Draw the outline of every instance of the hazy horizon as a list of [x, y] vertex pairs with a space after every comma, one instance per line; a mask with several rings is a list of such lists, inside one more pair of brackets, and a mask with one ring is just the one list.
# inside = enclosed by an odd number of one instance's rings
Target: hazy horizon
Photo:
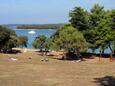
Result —
[[0, 3], [0, 24], [51, 24], [64, 23], [68, 23], [69, 17], [68, 17], [70, 10], [71, 10], [76, 6], [80, 6], [85, 9], [88, 10], [90, 10], [93, 6], [94, 4], [98, 4], [105, 7], [106, 10], [111, 9], [115, 9], [115, 0], [70, 0], [72, 1], [68, 0], [57, 0], [59, 1], [53, 0], [1, 0]]

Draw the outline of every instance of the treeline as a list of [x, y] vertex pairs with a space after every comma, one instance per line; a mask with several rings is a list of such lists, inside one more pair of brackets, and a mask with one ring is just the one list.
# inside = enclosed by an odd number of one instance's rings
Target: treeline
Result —
[[[80, 53], [84, 53], [87, 52], [88, 49], [91, 49], [94, 54], [95, 52], [96, 51], [94, 50], [99, 49], [100, 53], [100, 55], [104, 54], [105, 49], [108, 49], [108, 47], [111, 51], [111, 57], [114, 53], [115, 49], [115, 10], [105, 10], [104, 7], [100, 6], [97, 4], [93, 6], [93, 8], [89, 11], [88, 11], [80, 7], [76, 7], [72, 10], [70, 11], [69, 16], [70, 17], [69, 24], [65, 25], [59, 29], [57, 31], [54, 35], [51, 36], [51, 38], [47, 39], [43, 36], [39, 36], [34, 40], [33, 45], [36, 48], [40, 48], [42, 51], [42, 48], [49, 49], [62, 50], [67, 53], [69, 57], [67, 58], [72, 59], [78, 59], [75, 57], [80, 57]], [[70, 56], [73, 55], [73, 57]], [[68, 52], [73, 52], [71, 53]], [[73, 53], [74, 52], [74, 55]], [[75, 55], [76, 54], [78, 55]]]
[[[49, 38], [48, 38], [42, 35], [36, 37], [32, 44], [35, 48], [39, 48], [42, 52], [44, 50], [42, 49], [49, 50], [63, 50], [63, 51], [68, 53], [71, 51], [75, 53], [79, 58], [80, 54], [85, 52], [89, 49], [92, 49], [92, 52], [95, 52], [96, 49], [99, 49], [100, 53], [100, 56], [103, 52], [104, 54], [105, 49], [109, 48], [111, 51], [111, 55], [113, 55], [115, 50], [115, 10], [105, 10], [104, 7], [100, 6], [97, 4], [93, 6], [93, 8], [89, 11], [88, 11], [80, 7], [76, 7], [72, 10], [70, 11], [69, 15], [70, 19], [69, 21], [70, 23], [65, 25], [63, 24], [49, 24], [38, 26], [40, 25], [22, 25], [23, 27], [19, 26], [21, 27], [18, 26], [19, 29], [53, 29], [53, 27], [58, 28], [60, 28]], [[10, 46], [12, 47], [16, 45], [12, 45], [18, 43], [25, 46], [25, 44], [28, 43], [23, 41], [27, 39], [24, 39], [19, 37], [20, 41], [21, 42], [17, 42], [18, 40], [15, 41], [15, 37], [17, 37], [14, 33], [8, 31], [5, 28], [1, 27], [0, 28], [0, 43], [1, 47], [5, 47]], [[73, 56], [72, 59], [74, 58]], [[71, 55], [70, 53], [69, 55]]]
[[115, 9], [109, 10], [105, 10], [103, 6], [100, 6], [97, 4], [96, 3], [90, 11], [88, 11], [80, 7], [76, 7], [72, 10], [71, 11], [69, 15], [70, 17], [70, 22], [74, 28], [75, 28], [81, 32], [83, 33], [84, 37], [86, 40], [88, 44], [88, 48], [92, 49], [93, 52], [95, 52], [95, 49], [99, 49], [100, 53], [104, 53], [105, 49], [109, 48], [111, 50], [111, 54], [113, 54], [115, 49]]
[[65, 24], [42, 24], [40, 25], [19, 25], [18, 24], [17, 29], [57, 29], [63, 26]]
[[12, 52], [12, 48], [17, 47], [27, 47], [28, 40], [27, 36], [17, 36], [17, 35], [14, 30], [9, 29], [3, 26], [0, 26], [0, 52], [5, 53], [11, 53]]

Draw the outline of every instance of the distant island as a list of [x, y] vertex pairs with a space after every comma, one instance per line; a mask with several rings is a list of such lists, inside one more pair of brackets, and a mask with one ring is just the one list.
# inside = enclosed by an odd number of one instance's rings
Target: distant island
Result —
[[35, 24], [31, 25], [17, 25], [17, 29], [57, 29], [63, 26], [65, 24]]

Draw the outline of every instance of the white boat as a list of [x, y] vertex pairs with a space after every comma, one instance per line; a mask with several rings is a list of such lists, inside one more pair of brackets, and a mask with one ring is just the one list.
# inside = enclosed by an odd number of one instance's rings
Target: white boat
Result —
[[28, 34], [32, 34], [32, 35], [37, 33], [33, 30], [32, 30], [28, 32]]

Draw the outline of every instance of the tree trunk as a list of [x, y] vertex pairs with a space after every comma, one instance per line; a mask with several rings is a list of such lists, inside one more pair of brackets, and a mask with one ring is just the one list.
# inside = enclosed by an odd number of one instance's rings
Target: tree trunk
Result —
[[43, 49], [41, 47], [40, 49], [40, 53], [41, 52], [43, 56], [44, 54]]
[[101, 61], [103, 50], [101, 46], [100, 48], [100, 52], [99, 61]]
[[114, 60], [113, 59], [113, 49], [112, 51], [111, 45], [109, 45], [110, 51], [111, 49], [110, 57], [110, 61]]
[[114, 42], [114, 46], [113, 44], [114, 48], [113, 51], [113, 55], [115, 55], [115, 40]]
[[105, 50], [103, 49], [102, 49], [102, 53], [103, 55]]
[[45, 49], [45, 55], [47, 56], [48, 51], [49, 50]]
[[76, 51], [77, 56], [77, 60], [81, 60], [81, 56], [80, 51], [78, 48]]
[[[64, 60], [68, 58], [66, 56], [64, 52], [65, 51], [61, 51], [63, 52], [61, 56], [60, 60]], [[56, 50], [56, 52], [57, 52], [57, 51]], [[60, 57], [60, 54], [59, 55]]]

